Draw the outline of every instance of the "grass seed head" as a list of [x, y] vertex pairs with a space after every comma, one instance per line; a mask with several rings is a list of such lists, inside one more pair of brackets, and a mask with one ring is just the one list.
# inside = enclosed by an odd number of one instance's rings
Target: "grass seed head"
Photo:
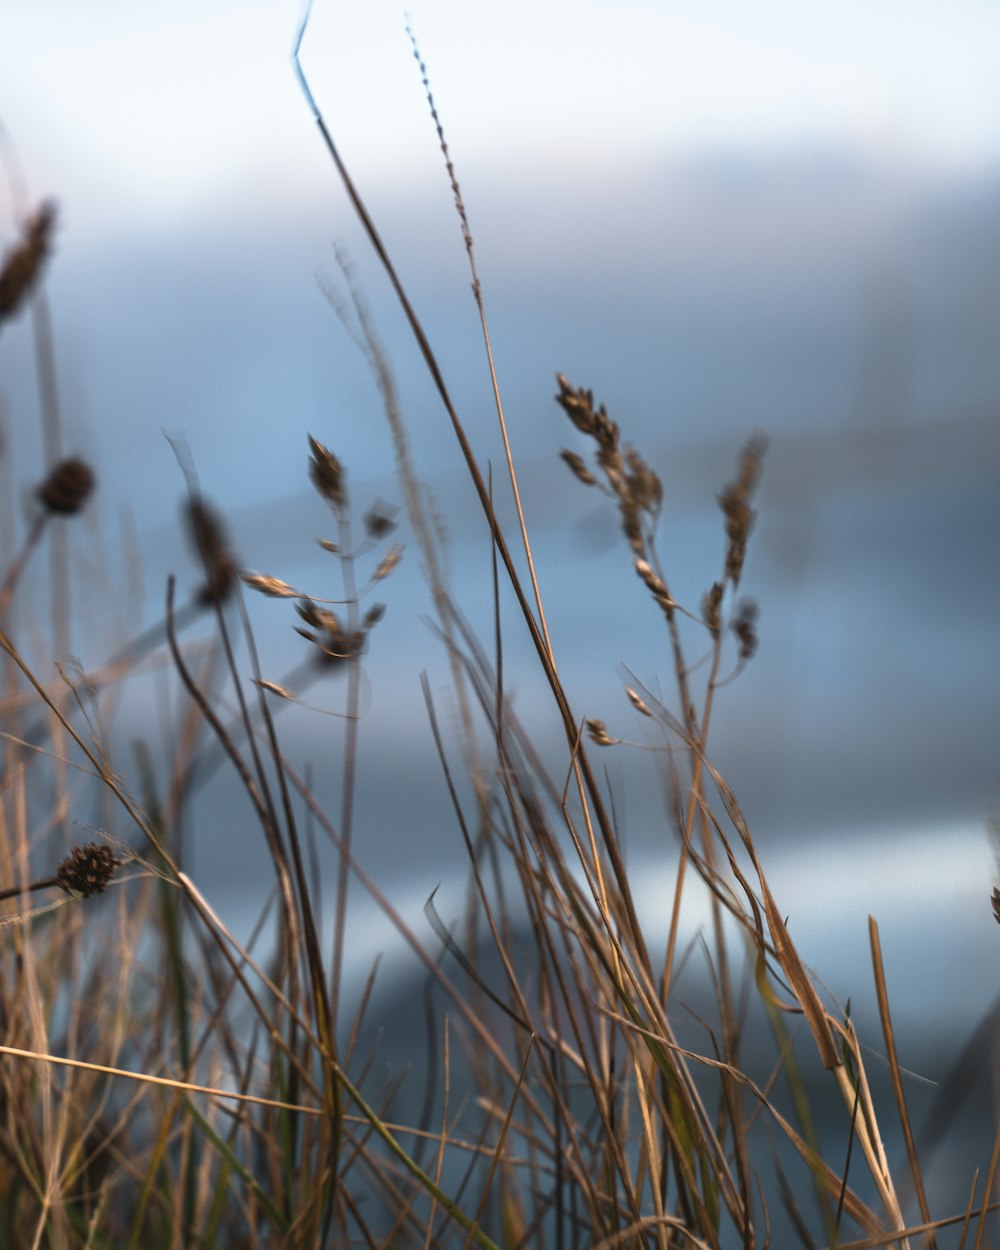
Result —
[[668, 618], [671, 619], [676, 603], [671, 597], [664, 582], [646, 560], [639, 558], [634, 561], [635, 571], [644, 582]]
[[626, 686], [626, 693], [629, 700], [632, 705], [638, 712], [647, 717], [652, 717], [653, 713], [645, 702], [633, 688]]
[[401, 558], [403, 547], [400, 543], [393, 546], [379, 564], [372, 576], [372, 581], [380, 581], [388, 577], [398, 564]]
[[321, 663], [326, 666], [357, 658], [365, 648], [368, 628], [375, 623], [377, 617], [369, 622], [366, 616], [363, 628], [353, 631], [348, 630], [336, 614], [311, 600], [306, 599], [296, 604], [297, 612], [304, 622], [312, 628], [307, 629], [296, 626], [296, 632], [312, 644]]
[[374, 603], [365, 613], [363, 619], [363, 625], [366, 630], [370, 629], [381, 620], [385, 612], [385, 605], [381, 603]]
[[747, 662], [755, 653], [758, 646], [757, 621], [759, 614], [758, 603], [752, 599], [743, 599], [738, 606], [736, 614], [730, 626], [739, 641], [739, 657], [741, 662]]
[[726, 519], [726, 531], [729, 542], [726, 558], [726, 576], [735, 586], [739, 582], [745, 557], [747, 543], [756, 515], [750, 503], [759, 478], [763, 457], [767, 445], [765, 437], [757, 434], [747, 443], [742, 452], [737, 479], [728, 484], [718, 499]]
[[310, 435], [309, 440], [311, 456], [309, 467], [309, 476], [318, 492], [338, 513], [346, 507], [347, 501], [344, 469], [336, 456]]
[[77, 514], [92, 492], [95, 485], [95, 477], [89, 466], [83, 460], [73, 457], [59, 462], [51, 471], [46, 479], [38, 488], [37, 494], [43, 505], [50, 514], [66, 516]]
[[59, 887], [69, 895], [85, 898], [104, 891], [121, 862], [107, 845], [96, 843], [86, 843], [73, 849], [60, 865], [56, 874]]
[[589, 718], [586, 722], [588, 735], [593, 743], [598, 746], [607, 746], [614, 745], [616, 740], [610, 736], [603, 720], [596, 718]]
[[192, 496], [186, 503], [186, 519], [193, 542], [206, 570], [207, 580], [199, 593], [199, 600], [204, 604], [222, 603], [229, 595], [235, 582], [237, 570], [223, 522], [218, 513], [199, 496]]
[[272, 576], [256, 572], [244, 571], [241, 575], [242, 581], [249, 587], [269, 597], [280, 598], [300, 598], [299, 592], [287, 582]]
[[593, 436], [595, 432], [595, 416], [593, 408], [593, 395], [591, 391], [573, 387], [564, 375], [557, 374], [557, 381], [560, 389], [555, 398], [578, 430], [585, 434]]
[[720, 609], [724, 591], [724, 584], [716, 581], [702, 599], [702, 614], [705, 622], [713, 638], [718, 638], [721, 626], [720, 615]]
[[398, 508], [379, 500], [364, 514], [363, 521], [366, 537], [373, 541], [379, 541], [393, 531], [397, 527], [395, 517], [398, 512]]
[[585, 463], [581, 456], [569, 450], [563, 449], [560, 454], [563, 459], [577, 478], [586, 485], [598, 485], [597, 480], [587, 468]]
[[46, 201], [25, 223], [22, 240], [8, 251], [0, 268], [0, 322], [14, 317], [38, 280], [44, 263], [50, 251], [56, 220], [56, 208], [54, 202]]

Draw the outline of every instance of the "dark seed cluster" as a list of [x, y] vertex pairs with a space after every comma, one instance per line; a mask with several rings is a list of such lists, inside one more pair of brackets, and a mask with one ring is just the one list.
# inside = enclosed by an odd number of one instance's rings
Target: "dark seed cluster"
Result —
[[[597, 443], [591, 465], [575, 451], [564, 450], [559, 454], [577, 479], [587, 486], [595, 486], [617, 503], [623, 530], [634, 555], [633, 567], [674, 629], [676, 612], [685, 610], [674, 600], [655, 554], [655, 532], [663, 497], [661, 481], [636, 450], [620, 441], [619, 426], [609, 417], [603, 405], [595, 409], [592, 391], [572, 386], [564, 375], [556, 374], [559, 390], [555, 399], [577, 429]], [[767, 442], [763, 435], [755, 434], [742, 450], [735, 480], [729, 483], [718, 497], [725, 518], [726, 548], [723, 574], [702, 597], [700, 618], [718, 647], [725, 629], [731, 630], [737, 641], [740, 668], [755, 654], [758, 645], [756, 601], [742, 599], [729, 614], [723, 609], [728, 587], [735, 591], [741, 579], [749, 537], [757, 514], [751, 502], [758, 483]], [[607, 746], [600, 732], [589, 726], [591, 740]]]
[[51, 248], [51, 242], [56, 220], [56, 208], [54, 203], [46, 202], [26, 221], [21, 241], [7, 253], [0, 269], [0, 322], [14, 317], [38, 280], [41, 270]]
[[347, 497], [344, 471], [338, 458], [321, 443], [309, 436], [311, 455], [309, 467], [309, 476], [319, 494], [339, 513], [347, 506]]
[[68, 894], [85, 898], [104, 891], [121, 862], [108, 846], [96, 843], [86, 843], [73, 849], [60, 865], [57, 871], [58, 886]]
[[755, 654], [758, 646], [757, 621], [759, 614], [758, 604], [752, 599], [742, 599], [739, 604], [730, 626], [739, 642], [739, 658], [741, 662], [746, 662]]
[[632, 446], [621, 444], [618, 425], [610, 419], [603, 404], [595, 410], [592, 391], [581, 388], [574, 388], [562, 374], [557, 374], [559, 389], [556, 400], [577, 429], [596, 442], [595, 462], [604, 479], [604, 485], [578, 454], [567, 450], [562, 451], [561, 456], [575, 476], [584, 484], [601, 486], [618, 504], [623, 530], [634, 553], [641, 556], [645, 554], [648, 537], [655, 526], [662, 500], [662, 486], [659, 478]]
[[37, 493], [44, 507], [51, 514], [67, 516], [77, 514], [94, 489], [95, 477], [90, 467], [79, 458], [69, 458], [58, 463], [39, 487]]
[[759, 479], [766, 442], [763, 436], [755, 435], [742, 451], [738, 475], [735, 481], [728, 484], [718, 499], [726, 519], [726, 532], [729, 543], [726, 559], [726, 576], [735, 587], [739, 583], [745, 558], [747, 543], [756, 515], [750, 501]]
[[295, 605], [298, 614], [310, 628], [295, 627], [297, 632], [315, 646], [323, 664], [335, 664], [355, 658], [363, 652], [368, 630], [362, 629], [350, 632], [337, 614], [311, 600], [307, 599]]
[[217, 512], [198, 496], [191, 496], [186, 505], [186, 521], [193, 543], [206, 571], [206, 582], [199, 592], [199, 601], [206, 605], [223, 603], [231, 592], [237, 576], [237, 568], [222, 519]]

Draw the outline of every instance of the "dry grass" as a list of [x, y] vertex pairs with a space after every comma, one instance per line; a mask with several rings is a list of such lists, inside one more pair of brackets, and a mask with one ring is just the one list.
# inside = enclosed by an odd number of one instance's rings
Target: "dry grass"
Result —
[[[249, 572], [234, 557], [222, 522], [191, 482], [187, 516], [206, 580], [192, 602], [179, 610], [170, 584], [165, 624], [123, 647], [106, 670], [86, 678], [28, 658], [21, 576], [51, 526], [69, 525], [94, 485], [91, 469], [77, 458], [59, 461], [37, 491], [38, 511], [0, 589], [3, 733], [0, 852], [5, 911], [0, 949], [0, 1247], [333, 1246], [636, 1247], [983, 1246], [1000, 1142], [957, 1198], [923, 1173], [895, 1045], [876, 923], [870, 939], [886, 1067], [872, 1065], [849, 1015], [832, 1008], [791, 938], [737, 799], [713, 764], [708, 742], [719, 689], [740, 672], [756, 650], [756, 604], [739, 595], [766, 446], [754, 435], [721, 493], [720, 562], [699, 606], [677, 601], [655, 545], [663, 492], [657, 475], [590, 392], [559, 376], [556, 400], [592, 453], [561, 452], [579, 482], [615, 501], [629, 560], [648, 592], [651, 628], [662, 622], [678, 711], [638, 683], [626, 691], [632, 715], [653, 732], [679, 850], [667, 941], [659, 950], [640, 917], [609, 797], [590, 755], [620, 744], [604, 720], [575, 715], [550, 640], [490, 346], [465, 205], [431, 100], [466, 245], [524, 554], [515, 559], [434, 352], [318, 110], [314, 119], [403, 307], [467, 464], [493, 538], [493, 567], [483, 571], [499, 623], [489, 647], [473, 635], [448, 590], [438, 534], [425, 514], [391, 374], [358, 291], [341, 307], [368, 358], [396, 441], [401, 490], [432, 588], [437, 630], [449, 657], [462, 733], [457, 746], [447, 742], [427, 686], [427, 711], [471, 875], [466, 923], [456, 937], [427, 905], [434, 940], [414, 933], [353, 856], [352, 836], [362, 673], [382, 607], [370, 597], [398, 563], [392, 510], [379, 503], [356, 522], [345, 465], [314, 438], [307, 473], [334, 518], [342, 594], [336, 603], [305, 596], [274, 572]], [[186, 871], [182, 831], [199, 786], [220, 761], [250, 803], [274, 876], [260, 908], [277, 939], [262, 955], [230, 933]], [[430, 1043], [407, 1082], [386, 1081], [365, 1022], [374, 978], [355, 999], [343, 989], [350, 876], [373, 896], [426, 967]], [[101, 707], [110, 684], [165, 647], [187, 701], [171, 736], [167, 777], [144, 748], [130, 761], [112, 759]], [[284, 751], [275, 716], [331, 665], [346, 675], [340, 811], [328, 814]], [[561, 757], [545, 760], [508, 703], [499, 603], [511, 598], [522, 615], [565, 736]], [[293, 601], [310, 658], [279, 683], [261, 673], [245, 591]], [[0, 276], [0, 316], [11, 316], [32, 297], [52, 218], [44, 208], [28, 221]], [[700, 891], [710, 898], [710, 934], [694, 954], [678, 950], [681, 914]], [[104, 838], [54, 856], [70, 810], [100, 812]], [[338, 853], [333, 918], [326, 922], [314, 838], [329, 840]], [[212, 652], [182, 643], [186, 626], [214, 616]], [[891, 1165], [885, 1147], [899, 1121], [903, 1150]], [[958, 1101], [967, 1082], [961, 1070], [943, 1096]]]

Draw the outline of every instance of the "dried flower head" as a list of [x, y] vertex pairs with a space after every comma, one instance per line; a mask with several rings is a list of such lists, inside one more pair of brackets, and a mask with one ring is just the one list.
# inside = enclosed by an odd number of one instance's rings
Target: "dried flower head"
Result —
[[628, 494], [635, 508], [648, 513], [654, 518], [658, 512], [662, 501], [662, 485], [658, 476], [647, 464], [635, 449], [627, 446], [624, 453], [627, 469], [625, 477]]
[[199, 601], [206, 605], [223, 602], [230, 594], [237, 575], [236, 563], [232, 556], [227, 535], [220, 515], [199, 496], [191, 496], [186, 503], [186, 517], [189, 530], [197, 552], [205, 568], [207, 580], [199, 593]]
[[715, 581], [707, 593], [702, 598], [702, 615], [706, 625], [714, 638], [718, 638], [721, 626], [720, 609], [724, 591], [723, 583]]
[[121, 861], [108, 846], [96, 843], [86, 843], [73, 849], [60, 865], [56, 874], [59, 887], [72, 896], [85, 898], [104, 891]]
[[300, 598], [300, 592], [283, 580], [266, 574], [249, 571], [243, 571], [240, 576], [243, 582], [250, 588], [266, 596], [276, 598]]
[[306, 598], [296, 605], [296, 610], [302, 619], [313, 628], [332, 635], [340, 634], [342, 630], [340, 619], [334, 612], [310, 599]]
[[651, 592], [669, 620], [670, 620], [677, 605], [670, 595], [664, 582], [646, 560], [639, 558], [634, 561], [635, 570]]
[[380, 603], [374, 603], [365, 612], [362, 623], [365, 629], [369, 630], [383, 618], [386, 609], [384, 604]]
[[76, 514], [92, 492], [95, 484], [95, 477], [89, 466], [79, 458], [70, 458], [59, 462], [51, 471], [46, 479], [39, 487], [37, 493], [40, 500], [49, 513], [66, 516]]
[[395, 544], [387, 553], [377, 567], [372, 576], [372, 581], [380, 581], [388, 577], [398, 564], [402, 556], [403, 548], [402, 544]]
[[758, 645], [757, 624], [759, 609], [757, 602], [752, 599], [744, 599], [738, 605], [735, 617], [730, 626], [739, 641], [739, 658], [741, 662], [746, 662], [755, 654]]
[[598, 485], [597, 479], [587, 468], [585, 463], [581, 456], [569, 450], [564, 449], [560, 453], [561, 457], [567, 464], [578, 480], [587, 485]]
[[620, 445], [618, 425], [609, 418], [603, 405], [595, 411], [590, 390], [573, 388], [561, 373], [557, 377], [560, 389], [556, 399], [578, 429], [593, 438], [597, 444], [595, 459], [605, 479], [604, 486], [577, 453], [564, 449], [560, 454], [576, 477], [586, 485], [598, 485], [617, 500], [623, 530], [634, 553], [641, 556], [646, 553], [649, 536], [657, 520], [662, 499], [662, 485], [659, 478], [634, 448]]
[[626, 686], [625, 690], [630, 702], [635, 709], [643, 715], [647, 717], [652, 717], [653, 713], [645, 702], [633, 688]]
[[598, 746], [609, 746], [615, 744], [615, 740], [608, 733], [605, 723], [601, 720], [597, 718], [589, 718], [586, 722], [589, 737], [594, 744]]
[[324, 665], [337, 664], [345, 660], [357, 658], [363, 651], [367, 636], [365, 629], [353, 631], [348, 630], [337, 615], [311, 600], [306, 599], [296, 605], [297, 612], [311, 629], [295, 627], [297, 632], [315, 647], [319, 658]]
[[555, 398], [578, 430], [589, 435], [594, 433], [593, 392], [580, 388], [574, 388], [562, 373], [556, 375], [559, 391]]
[[593, 394], [590, 390], [573, 388], [563, 374], [557, 374], [557, 381], [560, 389], [555, 398], [578, 430], [594, 438], [604, 448], [612, 448], [618, 444], [618, 427], [608, 416], [603, 404], [595, 412], [593, 404]]
[[742, 451], [737, 480], [728, 484], [718, 499], [726, 519], [726, 531], [729, 542], [726, 558], [725, 576], [736, 586], [739, 582], [745, 558], [747, 542], [756, 516], [750, 502], [758, 481], [767, 442], [762, 435], [756, 434], [747, 444]]
[[14, 316], [37, 282], [43, 264], [49, 253], [56, 219], [56, 205], [50, 201], [42, 204], [36, 212], [25, 223], [22, 240], [5, 255], [0, 271], [0, 322]]
[[363, 523], [366, 535], [371, 541], [377, 541], [385, 537], [397, 527], [395, 517], [399, 509], [378, 499], [369, 511], [364, 514]]
[[309, 476], [320, 495], [338, 512], [345, 508], [347, 501], [344, 470], [336, 456], [310, 435], [309, 442], [311, 453]]

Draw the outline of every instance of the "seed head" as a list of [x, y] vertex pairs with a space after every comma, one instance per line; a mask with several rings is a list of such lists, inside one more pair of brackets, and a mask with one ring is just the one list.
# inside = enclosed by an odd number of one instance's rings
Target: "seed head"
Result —
[[726, 518], [726, 531], [729, 542], [726, 557], [726, 576], [735, 586], [739, 582], [745, 557], [748, 538], [757, 514], [749, 503], [758, 482], [767, 442], [762, 435], [756, 434], [747, 444], [742, 452], [737, 480], [728, 484], [718, 500]]
[[724, 591], [723, 583], [715, 581], [702, 600], [702, 612], [703, 618], [710, 632], [714, 638], [718, 638], [720, 631], [720, 608]]
[[397, 524], [395, 518], [399, 509], [379, 499], [364, 516], [363, 521], [366, 536], [373, 541], [377, 541], [385, 537], [395, 529]]
[[40, 500], [49, 513], [66, 516], [76, 514], [90, 495], [95, 485], [94, 474], [88, 465], [79, 458], [69, 458], [58, 463], [39, 487], [37, 493]]
[[306, 629], [296, 626], [296, 631], [316, 648], [316, 656], [324, 666], [337, 665], [343, 661], [357, 658], [365, 648], [366, 630], [349, 631], [335, 613], [308, 599], [304, 599], [295, 605], [300, 618], [312, 628]]
[[588, 718], [586, 721], [588, 736], [595, 745], [600, 746], [609, 746], [615, 744], [615, 740], [610, 735], [603, 720], [596, 718]]
[[0, 268], [0, 322], [14, 316], [35, 285], [51, 246], [51, 239], [56, 219], [56, 206], [50, 201], [42, 204], [35, 214], [30, 217], [25, 224], [22, 240], [7, 253]]
[[564, 449], [559, 454], [579, 481], [587, 485], [597, 485], [597, 480], [587, 468], [585, 463], [581, 456], [569, 450]]
[[738, 606], [735, 618], [731, 623], [731, 627], [739, 642], [739, 660], [744, 663], [754, 656], [758, 645], [757, 622], [759, 611], [758, 605], [754, 599], [743, 599]]
[[319, 494], [338, 512], [345, 507], [347, 501], [343, 468], [335, 455], [310, 435], [309, 440], [311, 455], [309, 474], [312, 481]]
[[199, 496], [191, 496], [186, 503], [186, 516], [189, 532], [206, 571], [207, 581], [199, 593], [199, 600], [205, 605], [223, 602], [231, 592], [236, 576], [236, 563], [231, 554], [228, 538], [221, 518], [218, 513]]
[[87, 843], [73, 849], [68, 857], [62, 861], [57, 871], [58, 886], [68, 894], [85, 898], [104, 891], [121, 862], [108, 846], [96, 843]]

